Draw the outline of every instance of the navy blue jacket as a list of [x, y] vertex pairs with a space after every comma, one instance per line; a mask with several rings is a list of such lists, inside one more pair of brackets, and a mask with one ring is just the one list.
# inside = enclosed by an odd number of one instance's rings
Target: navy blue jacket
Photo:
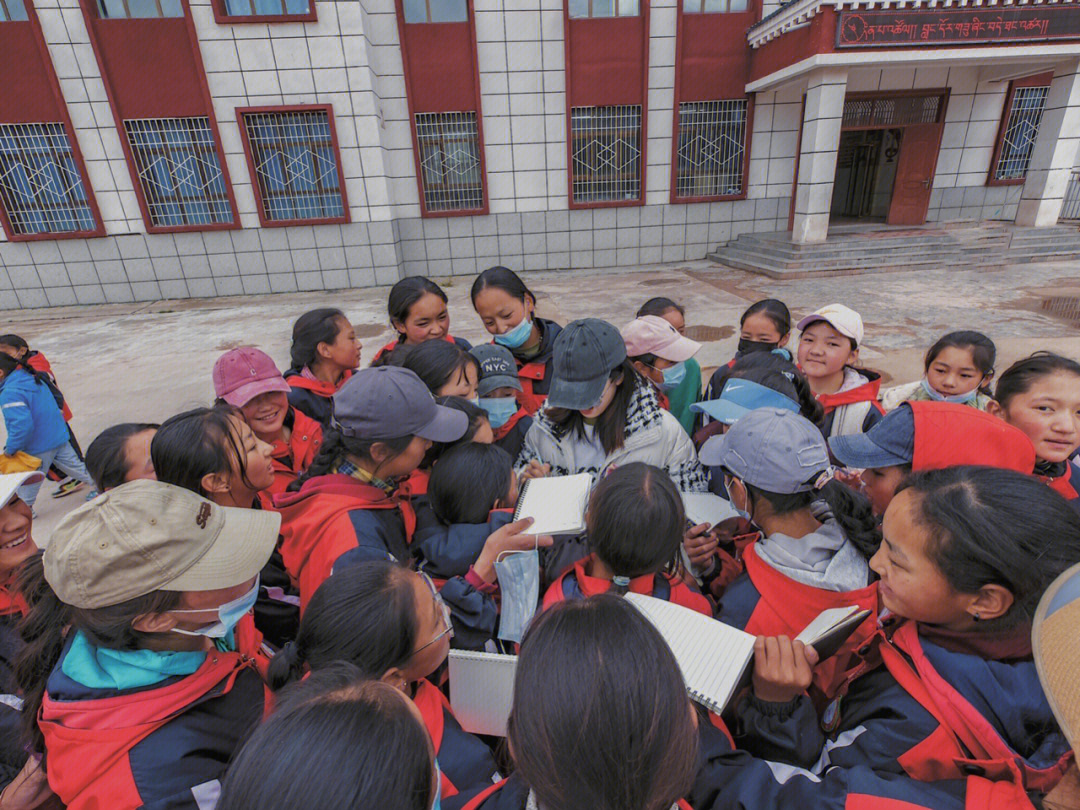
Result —
[[448, 526], [439, 522], [421, 527], [418, 514], [418, 526], [410, 548], [419, 568], [433, 578], [448, 579], [457, 576], [465, 576], [482, 551], [487, 538], [496, 531], [512, 521], [512, 513], [508, 511], [491, 512], [488, 522], [480, 524], [453, 524]]

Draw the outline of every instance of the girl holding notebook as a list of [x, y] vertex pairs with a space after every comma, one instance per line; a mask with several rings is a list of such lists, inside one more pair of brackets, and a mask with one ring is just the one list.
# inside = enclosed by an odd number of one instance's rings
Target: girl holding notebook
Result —
[[586, 515], [589, 556], [576, 562], [552, 583], [544, 596], [543, 607], [547, 609], [562, 601], [586, 598], [601, 593], [640, 593], [679, 604], [712, 617], [712, 606], [704, 596], [690, 588], [676, 573], [686, 520], [680, 493], [662, 469], [636, 462], [617, 468], [594, 488]]
[[441, 776], [441, 794], [444, 799], [489, 785], [499, 777], [491, 750], [476, 737], [461, 729], [443, 693], [429, 680], [445, 663], [454, 633], [449, 611], [429, 577], [386, 561], [369, 561], [337, 571], [317, 589], [304, 615], [296, 641], [288, 643], [272, 662], [268, 681], [275, 690], [304, 677], [306, 672], [317, 672], [343, 660], [358, 667], [363, 678], [385, 682], [412, 698], [430, 734]]
[[707, 481], [689, 437], [673, 415], [660, 407], [654, 388], [642, 379], [627, 358], [626, 344], [616, 327], [597, 319], [584, 319], [573, 322], [561, 331], [555, 342], [552, 380], [546, 409], [537, 415], [515, 466], [522, 477], [589, 473], [597, 481], [612, 469], [634, 462], [643, 462], [664, 469], [680, 491], [707, 491]]

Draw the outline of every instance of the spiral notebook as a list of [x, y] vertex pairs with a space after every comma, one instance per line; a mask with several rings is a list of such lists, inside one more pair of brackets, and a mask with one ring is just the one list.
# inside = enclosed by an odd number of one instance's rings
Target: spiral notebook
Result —
[[593, 479], [587, 472], [575, 475], [527, 479], [521, 490], [513, 518], [514, 522], [531, 516], [535, 521], [525, 534], [534, 535], [561, 535], [578, 534], [586, 530], [584, 517]]
[[690, 609], [664, 600], [628, 592], [625, 597], [656, 627], [671, 649], [681, 670], [690, 697], [717, 714], [721, 713], [739, 687], [753, 657], [755, 636], [742, 631]]
[[449, 670], [450, 702], [456, 719], [463, 729], [470, 733], [504, 737], [506, 733], [506, 724], [512, 707], [514, 682], [518, 657], [514, 655], [458, 650], [452, 649], [449, 654]]

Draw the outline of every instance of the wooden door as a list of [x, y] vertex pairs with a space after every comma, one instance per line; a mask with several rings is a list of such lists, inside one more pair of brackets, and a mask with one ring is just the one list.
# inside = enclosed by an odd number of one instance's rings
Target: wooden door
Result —
[[925, 222], [928, 209], [943, 127], [941, 123], [911, 125], [904, 127], [899, 152], [897, 170], [887, 221], [888, 225], [919, 225]]

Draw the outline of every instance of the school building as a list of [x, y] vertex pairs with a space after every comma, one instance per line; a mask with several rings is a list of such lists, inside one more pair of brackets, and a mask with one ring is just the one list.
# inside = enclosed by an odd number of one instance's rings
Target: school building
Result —
[[812, 246], [854, 224], [873, 223], [882, 230], [961, 220], [1008, 222], [1040, 229], [1080, 215], [1080, 3], [1066, 0], [343, 0], [0, 0], [0, 309], [340, 288], [392, 283], [404, 275], [466, 276], [497, 263], [524, 270], [611, 267], [697, 259], [748, 234], [772, 234], [790, 248]]

